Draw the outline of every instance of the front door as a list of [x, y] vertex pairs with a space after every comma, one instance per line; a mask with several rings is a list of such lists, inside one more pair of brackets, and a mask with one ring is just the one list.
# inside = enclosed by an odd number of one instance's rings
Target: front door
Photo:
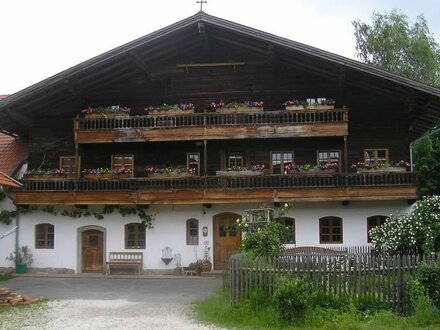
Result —
[[82, 272], [92, 272], [103, 273], [103, 232], [96, 230], [87, 230], [82, 233]]
[[240, 246], [241, 240], [241, 233], [239, 229], [237, 229], [235, 225], [236, 221], [240, 216], [234, 213], [221, 213], [213, 217], [214, 239], [214, 269], [219, 270], [223, 269], [225, 263], [231, 255], [237, 252]]

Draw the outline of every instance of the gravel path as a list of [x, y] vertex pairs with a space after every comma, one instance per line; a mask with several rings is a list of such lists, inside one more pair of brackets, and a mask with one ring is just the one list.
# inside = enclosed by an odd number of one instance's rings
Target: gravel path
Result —
[[[88, 280], [27, 279], [14, 279], [1, 284], [18, 292], [17, 286], [23, 287], [22, 292], [33, 296], [40, 295], [44, 287], [52, 298], [47, 303], [37, 304], [25, 309], [14, 309], [10, 312], [0, 314], [0, 329], [145, 329], [151, 330], [160, 329], [189, 329], [193, 330], [212, 329], [222, 329], [217, 327], [200, 324], [191, 316], [191, 303], [201, 298], [200, 294], [189, 297], [185, 291], [198, 287], [204, 296], [218, 287], [218, 282], [194, 279], [190, 282], [186, 279], [178, 280], [145, 280], [139, 281], [115, 280], [106, 280], [102, 281]], [[95, 289], [92, 294], [84, 295], [91, 284]], [[115, 287], [114, 292], [108, 291], [109, 281]], [[124, 287], [124, 294], [116, 289]], [[83, 295], [94, 297], [90, 299], [84, 299]], [[58, 294], [61, 299], [53, 299]]]

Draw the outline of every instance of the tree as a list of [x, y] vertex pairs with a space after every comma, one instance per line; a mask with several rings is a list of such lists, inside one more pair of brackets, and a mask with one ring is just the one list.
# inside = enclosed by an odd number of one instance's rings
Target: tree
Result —
[[413, 149], [414, 153], [415, 164], [414, 168], [419, 174], [419, 194], [422, 196], [426, 196], [438, 194], [440, 191], [440, 134], [436, 134], [429, 138], [427, 138], [415, 144]]
[[357, 55], [361, 61], [388, 71], [402, 75], [412, 79], [436, 86], [440, 86], [440, 47], [431, 34], [428, 27], [427, 22], [423, 15], [419, 15], [416, 22], [412, 25], [408, 22], [408, 17], [394, 9], [390, 14], [373, 13], [372, 18], [373, 22], [372, 25], [359, 21], [352, 22], [355, 28], [356, 45]]

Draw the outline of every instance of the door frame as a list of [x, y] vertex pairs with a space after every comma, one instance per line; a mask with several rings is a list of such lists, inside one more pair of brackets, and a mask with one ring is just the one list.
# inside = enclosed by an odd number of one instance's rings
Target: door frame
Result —
[[89, 226], [84, 226], [77, 229], [77, 263], [76, 272], [78, 273], [82, 273], [82, 262], [83, 258], [82, 251], [82, 236], [83, 232], [90, 230], [95, 230], [100, 231], [103, 235], [103, 261], [102, 259], [103, 267], [103, 272], [105, 272], [105, 268], [106, 256], [107, 253], [106, 248], [106, 228], [98, 226], [92, 225], [87, 225]]
[[[213, 215], [212, 219], [213, 237], [213, 255], [212, 253], [213, 259], [213, 267], [214, 271], [216, 269], [214, 265], [216, 260], [215, 259], [217, 247], [216, 246], [216, 238], [217, 230], [218, 230], [216, 226], [216, 219], [221, 216], [227, 214], [232, 214], [234, 217], [234, 219], [240, 218], [242, 216], [241, 215], [235, 212], [227, 211], [225, 212], [221, 212], [214, 215]], [[241, 234], [242, 235], [241, 230], [240, 232], [237, 228], [237, 234], [240, 235], [240, 245], [242, 240]], [[240, 246], [239, 244], [238, 248]]]

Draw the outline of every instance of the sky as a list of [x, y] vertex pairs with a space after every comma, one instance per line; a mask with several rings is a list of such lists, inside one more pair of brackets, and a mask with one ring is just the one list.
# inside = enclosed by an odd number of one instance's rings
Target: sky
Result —
[[[193, 0], [17, 0], [4, 0], [1, 5], [0, 32], [0, 94], [11, 94], [102, 53], [195, 14], [199, 11], [200, 5]], [[427, 20], [429, 28], [435, 39], [440, 43], [440, 20], [437, 16], [440, 12], [440, 0], [246, 0], [208, 0], [203, 9], [206, 13], [228, 20], [351, 58], [355, 58], [354, 20], [370, 23], [373, 12], [389, 12], [395, 8], [408, 16], [410, 21], [414, 22], [419, 14], [423, 14]]]

